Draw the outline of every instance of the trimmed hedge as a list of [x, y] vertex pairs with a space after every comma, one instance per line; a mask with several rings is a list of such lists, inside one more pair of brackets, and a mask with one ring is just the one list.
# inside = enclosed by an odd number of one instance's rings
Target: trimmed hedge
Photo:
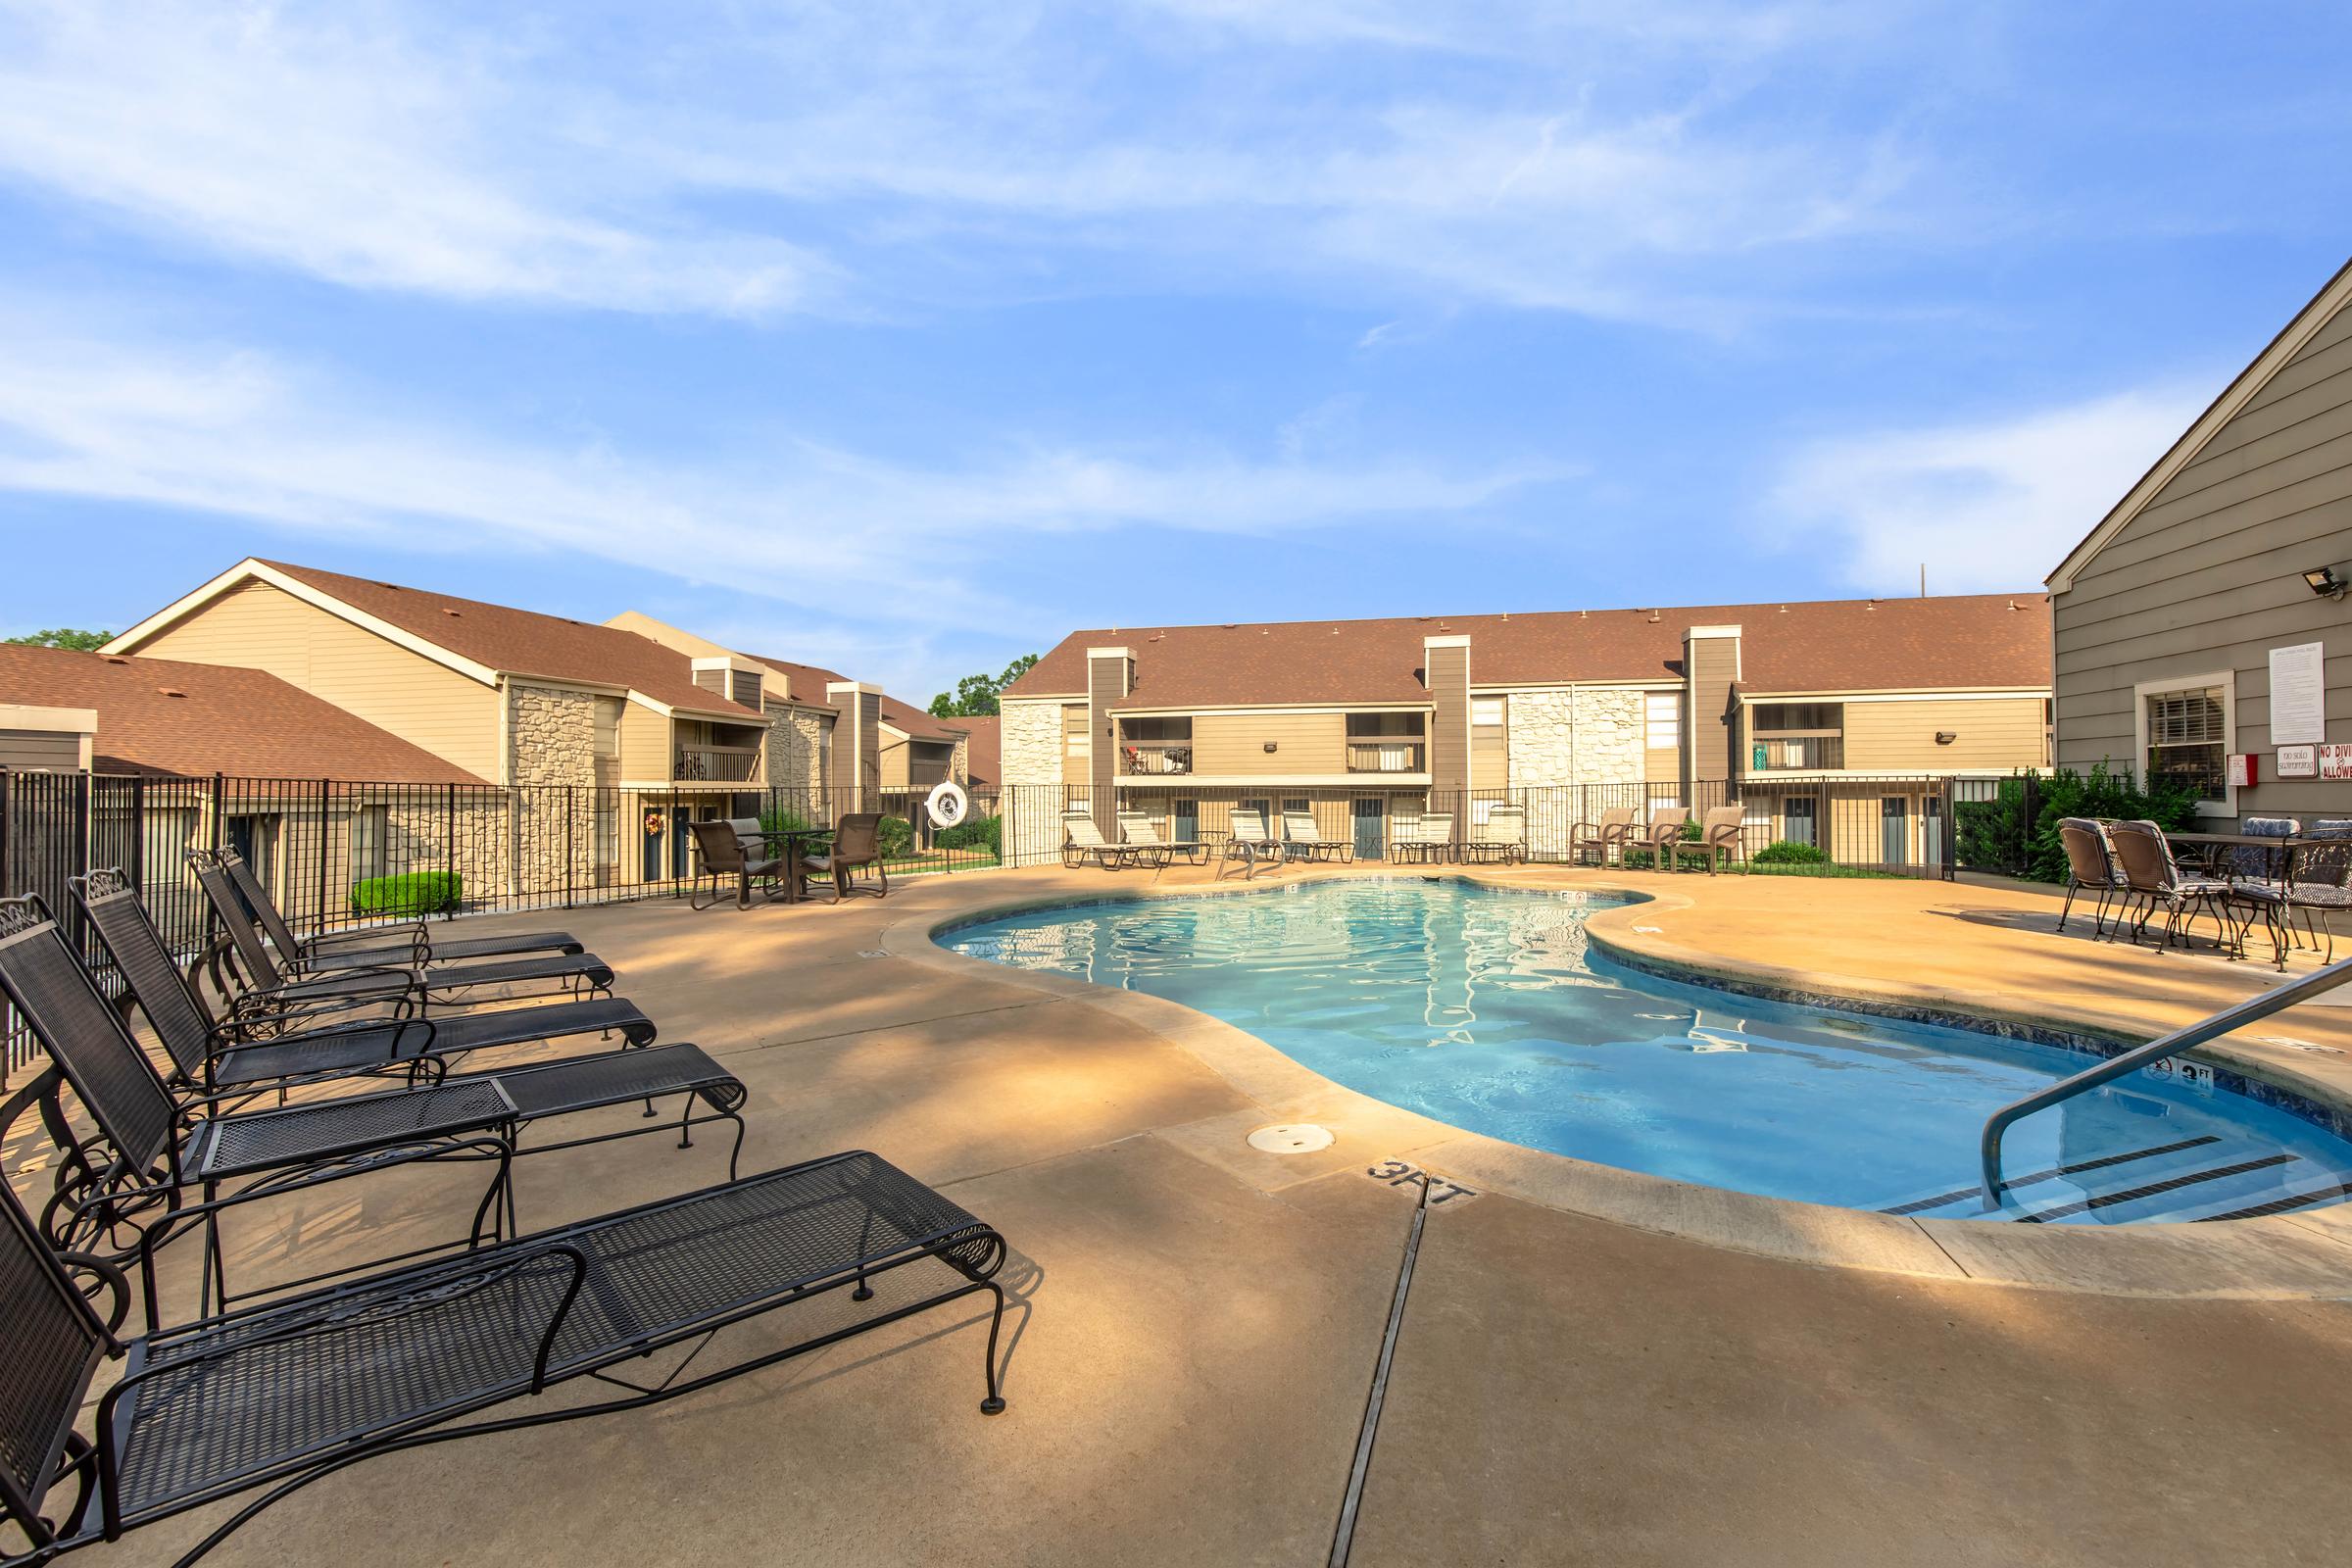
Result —
[[457, 872], [413, 872], [363, 880], [352, 885], [348, 904], [353, 914], [406, 916], [458, 911], [463, 900], [463, 876]]
[[997, 815], [971, 817], [954, 827], [941, 830], [933, 841], [938, 848], [949, 850], [984, 849], [994, 856], [1002, 856], [1002, 817]]
[[1830, 863], [1831, 857], [1817, 845], [1783, 840], [1774, 842], [1756, 853], [1751, 858], [1755, 864], [1824, 865]]

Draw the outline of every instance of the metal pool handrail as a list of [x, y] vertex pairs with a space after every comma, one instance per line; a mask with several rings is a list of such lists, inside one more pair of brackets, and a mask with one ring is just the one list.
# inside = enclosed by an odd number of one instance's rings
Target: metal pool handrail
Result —
[[2352, 958], [2347, 958], [2223, 1009], [1997, 1109], [1984, 1123], [1981, 1136], [1981, 1162], [1986, 1208], [1997, 1207], [2006, 1186], [2000, 1173], [2001, 1142], [2006, 1130], [2018, 1120], [2130, 1073], [2139, 1067], [2185, 1052], [2352, 980]]

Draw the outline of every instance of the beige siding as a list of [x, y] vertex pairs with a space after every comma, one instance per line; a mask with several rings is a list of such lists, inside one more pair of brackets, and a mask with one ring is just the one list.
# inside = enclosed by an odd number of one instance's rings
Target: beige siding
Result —
[[881, 788], [887, 791], [904, 791], [908, 787], [910, 752], [910, 742], [905, 734], [891, 728], [878, 728], [878, 744], [881, 748], [880, 766]]
[[1087, 704], [1080, 703], [1062, 705], [1061, 779], [1065, 785], [1083, 794], [1091, 788], [1091, 744], [1089, 736]]
[[1728, 637], [1691, 638], [1686, 643], [1690, 696], [1683, 712], [1684, 750], [1690, 760], [1692, 779], [1717, 782], [1731, 777], [1729, 711], [1740, 660], [1739, 638]]
[[[1193, 725], [1194, 771], [1204, 776], [1330, 775], [1346, 772], [1346, 713], [1338, 711], [1316, 712], [1197, 715]], [[1264, 750], [1269, 742], [1278, 748], [1270, 754]]]
[[[2042, 698], [2035, 696], [2001, 700], [1848, 702], [1843, 707], [1844, 766], [1848, 769], [1893, 772], [1944, 772], [1953, 770], [2033, 768], [2046, 765]], [[1936, 744], [1939, 731], [1956, 737], [1948, 746]]]
[[1508, 739], [1510, 705], [1507, 698], [1483, 698], [1473, 700], [1473, 716], [1475, 721], [1478, 704], [1491, 702], [1499, 706], [1500, 723], [1472, 723], [1470, 783], [1474, 790], [1503, 790], [1510, 786]]
[[2106, 760], [2137, 768], [2133, 686], [2217, 671], [2233, 674], [2236, 732], [2231, 750], [2261, 755], [2263, 784], [2237, 793], [2239, 814], [2339, 815], [2352, 813], [2343, 783], [2277, 779], [2269, 730], [2268, 651], [2318, 640], [2327, 646], [2327, 740], [2352, 743], [2352, 614], [2345, 603], [2313, 596], [2298, 577], [2307, 568], [2352, 563], [2352, 311], [2325, 326], [2077, 575], [2070, 591], [2055, 596], [2058, 763], [2080, 769]]
[[0, 766], [14, 769], [74, 771], [81, 766], [81, 736], [77, 733], [41, 730], [0, 730]]
[[1433, 790], [1449, 793], [1463, 791], [1469, 784], [1469, 662], [1471, 650], [1461, 646], [1442, 646], [1425, 649], [1426, 680], [1432, 703], [1431, 729], [1428, 748]]
[[670, 780], [674, 762], [670, 720], [645, 705], [631, 702], [621, 713], [619, 725], [620, 776], [641, 783]]
[[150, 657], [263, 669], [484, 778], [499, 779], [499, 698], [491, 688], [264, 583], [248, 581], [142, 642], [135, 651]]

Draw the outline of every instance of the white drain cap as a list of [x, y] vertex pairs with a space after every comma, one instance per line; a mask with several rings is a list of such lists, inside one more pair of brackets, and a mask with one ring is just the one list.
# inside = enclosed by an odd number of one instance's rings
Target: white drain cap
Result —
[[1331, 1147], [1335, 1140], [1330, 1129], [1318, 1125], [1303, 1124], [1278, 1124], [1260, 1128], [1249, 1135], [1248, 1142], [1251, 1147], [1260, 1151], [1279, 1154], [1295, 1154], [1317, 1152]]

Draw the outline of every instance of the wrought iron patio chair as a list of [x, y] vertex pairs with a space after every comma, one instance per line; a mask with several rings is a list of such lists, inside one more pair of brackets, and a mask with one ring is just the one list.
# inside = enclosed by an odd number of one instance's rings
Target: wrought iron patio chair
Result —
[[2313, 837], [2321, 842], [2303, 844], [2296, 852], [2283, 893], [2288, 919], [2298, 912], [2302, 915], [2305, 935], [2315, 949], [2324, 949], [2323, 962], [2332, 962], [2332, 916], [2352, 908], [2352, 820], [2323, 819], [2314, 825]]
[[286, 973], [249, 916], [218, 852], [191, 849], [186, 856], [223, 936], [207, 950], [206, 962], [217, 988], [240, 1017], [284, 1014], [291, 1004], [329, 1001], [406, 1002], [415, 1005], [449, 1002], [490, 986], [512, 995], [530, 987], [587, 995], [610, 995], [613, 977], [612, 969], [593, 954], [540, 956], [417, 966], [395, 964], [351, 967], [307, 978]]
[[1284, 858], [1282, 845], [1269, 831], [1263, 812], [1259, 808], [1235, 807], [1229, 811], [1228, 836], [1218, 847], [1217, 877], [1222, 878], [1231, 862], [1239, 861], [1244, 867], [1245, 880], [1252, 880], [1260, 865], [1279, 865]]
[[[726, 901], [726, 887], [732, 883], [738, 908], [749, 908], [754, 884], [765, 884], [769, 898], [782, 896], [783, 858], [760, 854], [755, 843], [748, 843], [731, 820], [708, 819], [688, 823], [696, 848], [696, 871], [689, 887], [689, 907], [699, 910], [714, 907]], [[709, 899], [703, 898], [706, 881], [710, 884]]]
[[[2144, 819], [2116, 821], [2107, 828], [2129, 889], [2137, 901], [2137, 917], [2132, 928], [2134, 943], [2158, 911], [2165, 913], [2164, 942], [2169, 947], [2176, 939], [2186, 945], [2189, 924], [2200, 908], [2210, 913], [2218, 925], [2217, 948], [2227, 939], [2233, 951], [2242, 952], [2244, 931], [2230, 919], [2231, 885], [2220, 879], [2185, 873], [2180, 868], [2158, 824]], [[2249, 902], [2241, 900], [2241, 906], [2252, 907]]]
[[[641, 1101], [681, 1097], [680, 1147], [691, 1147], [693, 1127], [716, 1119], [733, 1123], [740, 1152], [745, 1086], [693, 1045], [649, 1047], [490, 1072], [451, 1075], [429, 1085], [327, 1099], [266, 1111], [220, 1114], [217, 1097], [175, 1093], [102, 996], [36, 896], [0, 901], [0, 987], [53, 1062], [0, 1110], [0, 1141], [13, 1121], [36, 1106], [59, 1155], [41, 1225], [60, 1249], [148, 1258], [156, 1246], [197, 1223], [207, 1236], [206, 1290], [230, 1299], [216, 1217], [224, 1207], [422, 1159], [491, 1160], [497, 1168], [467, 1237], [448, 1245], [477, 1245], [501, 1202], [514, 1212], [508, 1170], [514, 1156], [601, 1143], [659, 1129], [631, 1127], [523, 1146], [522, 1134], [535, 1122]], [[67, 1084], [97, 1129], [95, 1138], [75, 1131], [60, 1094]]]
[[1717, 873], [1719, 862], [1726, 859], [1744, 860], [1743, 843], [1744, 808], [1736, 804], [1707, 808], [1703, 814], [1698, 838], [1686, 838], [1679, 832], [1664, 845], [1669, 868], [1679, 870], [1684, 858], [1694, 856], [1702, 858], [1710, 875]]
[[1303, 859], [1351, 861], [1353, 857], [1352, 843], [1323, 839], [1311, 809], [1286, 809], [1281, 812], [1282, 836], [1285, 853]]
[[[9, 1325], [0, 1417], [0, 1520], [25, 1535], [32, 1564], [263, 1488], [179, 1559], [192, 1563], [285, 1495], [369, 1457], [477, 1435], [650, 1406], [986, 1291], [992, 1298], [981, 1411], [1002, 1412], [998, 1365], [1006, 1245], [995, 1229], [873, 1154], [835, 1154], [428, 1262], [415, 1262], [264, 1304], [121, 1339], [131, 1288], [119, 1267], [48, 1248], [13, 1195], [0, 1186], [0, 1315]], [[697, 1359], [725, 1329], [760, 1318], [769, 1323], [724, 1366]], [[660, 1381], [625, 1377], [623, 1365], [679, 1346], [688, 1348]], [[550, 1388], [593, 1378], [608, 1387], [593, 1401], [540, 1402]], [[123, 1365], [85, 1425], [81, 1409], [110, 1356]]]
[[1596, 865], [1607, 866], [1611, 851], [1615, 851], [1621, 863], [1624, 850], [1637, 832], [1636, 808], [1606, 808], [1597, 822], [1574, 824], [1571, 834], [1571, 858], [1581, 861], [1587, 853], [1591, 853]]
[[225, 871], [251, 915], [262, 926], [283, 970], [298, 979], [335, 969], [392, 964], [410, 967], [445, 961], [511, 956], [541, 952], [579, 955], [583, 944], [566, 932], [544, 932], [433, 940], [430, 925], [420, 916], [404, 923], [320, 933], [298, 939], [270, 895], [239, 853], [231, 849], [217, 852], [221, 869]]
[[1121, 810], [1117, 814], [1122, 843], [1144, 858], [1155, 858], [1163, 867], [1179, 856], [1195, 865], [1205, 863], [1209, 847], [1197, 840], [1169, 840], [1161, 837], [1156, 819], [1142, 812]]
[[[829, 877], [835, 889], [835, 904], [858, 892], [869, 892], [880, 899], [888, 896], [888, 867], [880, 844], [879, 824], [882, 812], [858, 812], [839, 816], [826, 855], [806, 858], [803, 864], [807, 874]], [[864, 885], [858, 874], [870, 871], [875, 879], [872, 885]]]
[[1137, 856], [1130, 847], [1111, 843], [1102, 836], [1090, 811], [1084, 808], [1065, 810], [1061, 818], [1064, 834], [1061, 856], [1065, 868], [1075, 869], [1091, 862], [1103, 869], [1118, 869], [1135, 862]]
[[133, 1001], [172, 1061], [174, 1086], [206, 1094], [279, 1091], [306, 1082], [400, 1073], [416, 1083], [445, 1078], [451, 1061], [473, 1052], [617, 1032], [627, 1046], [647, 1046], [658, 1036], [654, 1022], [626, 999], [602, 998], [509, 1008], [382, 1019], [365, 1018], [251, 1039], [232, 1020], [216, 1020], [195, 985], [177, 967], [165, 941], [124, 873], [108, 867], [70, 880], [74, 895]]

